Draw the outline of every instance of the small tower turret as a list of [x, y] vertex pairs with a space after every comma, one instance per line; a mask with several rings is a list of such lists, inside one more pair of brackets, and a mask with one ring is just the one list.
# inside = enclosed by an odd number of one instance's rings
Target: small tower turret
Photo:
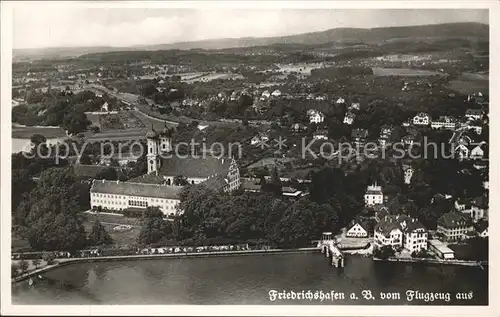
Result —
[[158, 135], [154, 129], [152, 124], [151, 129], [147, 132], [146, 136], [147, 140], [147, 145], [148, 149], [147, 156], [148, 173], [156, 172], [158, 170], [160, 163], [158, 155]]

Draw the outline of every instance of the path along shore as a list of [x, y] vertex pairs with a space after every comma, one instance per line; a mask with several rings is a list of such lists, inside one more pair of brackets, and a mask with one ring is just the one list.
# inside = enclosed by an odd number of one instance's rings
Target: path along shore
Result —
[[143, 260], [167, 258], [180, 259], [180, 258], [199, 257], [226, 256], [260, 255], [267, 254], [288, 253], [311, 252], [318, 251], [318, 248], [314, 247], [307, 247], [309, 248], [287, 249], [248, 250], [236, 251], [219, 251], [201, 252], [166, 254], [143, 254], [133, 255], [111, 256], [88, 257], [72, 258], [66, 258], [56, 259], [54, 264], [48, 265], [38, 269], [25, 273], [14, 278], [11, 279], [13, 283], [25, 280], [29, 278], [53, 269], [59, 267], [70, 264], [84, 262], [114, 261], [133, 260]]

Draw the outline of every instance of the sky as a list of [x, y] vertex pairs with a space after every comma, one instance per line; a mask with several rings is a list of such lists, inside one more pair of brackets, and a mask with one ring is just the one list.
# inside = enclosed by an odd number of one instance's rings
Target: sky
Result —
[[40, 4], [30, 2], [29, 6], [15, 7], [13, 14], [13, 48], [75, 47], [88, 46], [107, 46], [122, 47], [140, 45], [166, 44], [180, 42], [224, 38], [281, 36], [318, 31], [342, 27], [369, 28], [459, 22], [475, 22], [488, 23], [488, 10], [466, 9], [428, 9], [424, 10], [404, 9], [286, 9], [234, 9], [222, 8], [218, 9], [128, 8], [91, 8], [77, 7], [45, 8]]

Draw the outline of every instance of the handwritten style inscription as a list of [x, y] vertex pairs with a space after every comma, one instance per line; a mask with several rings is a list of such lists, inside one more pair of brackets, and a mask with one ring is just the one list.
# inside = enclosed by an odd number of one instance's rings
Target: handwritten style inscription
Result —
[[418, 301], [431, 302], [449, 302], [454, 298], [458, 300], [471, 300], [473, 297], [473, 292], [457, 293], [423, 292], [416, 290], [408, 290], [405, 292], [373, 292], [370, 290], [363, 290], [359, 293], [353, 292], [350, 293], [338, 292], [334, 290], [330, 291], [313, 291], [309, 290], [293, 291], [284, 290], [280, 291], [274, 290], [269, 290], [269, 299], [271, 302], [278, 301], [299, 301], [303, 300], [310, 301], [322, 301], [350, 300], [361, 301], [384, 300], [390, 301], [393, 300], [405, 300], [408, 302]]

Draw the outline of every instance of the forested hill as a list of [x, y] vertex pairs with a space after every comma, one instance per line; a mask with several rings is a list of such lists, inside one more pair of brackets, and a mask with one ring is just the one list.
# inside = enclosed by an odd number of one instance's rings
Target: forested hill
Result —
[[149, 46], [143, 47], [146, 49], [189, 49], [197, 48], [210, 49], [218, 49], [234, 47], [243, 47], [260, 46], [276, 44], [299, 44], [314, 45], [332, 42], [361, 42], [365, 43], [387, 41], [394, 39], [404, 39], [431, 38], [442, 37], [446, 38], [467, 37], [476, 37], [484, 39], [489, 38], [489, 25], [478, 23], [452, 23], [448, 24], [442, 24], [415, 26], [375, 28], [370, 29], [354, 28], [337, 28], [319, 32], [315, 32], [279, 37], [227, 39], [209, 40]]
[[356, 28], [337, 28], [319, 32], [315, 32], [279, 37], [255, 38], [251, 37], [230, 39], [221, 39], [142, 46], [128, 47], [83, 47], [39, 49], [26, 49], [14, 50], [14, 61], [25, 59], [45, 59], [71, 57], [79, 56], [84, 54], [123, 51], [150, 50], [170, 50], [177, 49], [184, 50], [197, 48], [206, 49], [220, 49], [238, 47], [264, 46], [276, 44], [291, 44], [316, 45], [335, 42], [362, 43], [368, 44], [373, 43], [388, 42], [392, 40], [407, 40], [433, 38], [477, 38], [488, 41], [489, 35], [489, 26], [481, 23], [450, 23], [443, 24], [397, 27], [390, 27], [366, 29]]

